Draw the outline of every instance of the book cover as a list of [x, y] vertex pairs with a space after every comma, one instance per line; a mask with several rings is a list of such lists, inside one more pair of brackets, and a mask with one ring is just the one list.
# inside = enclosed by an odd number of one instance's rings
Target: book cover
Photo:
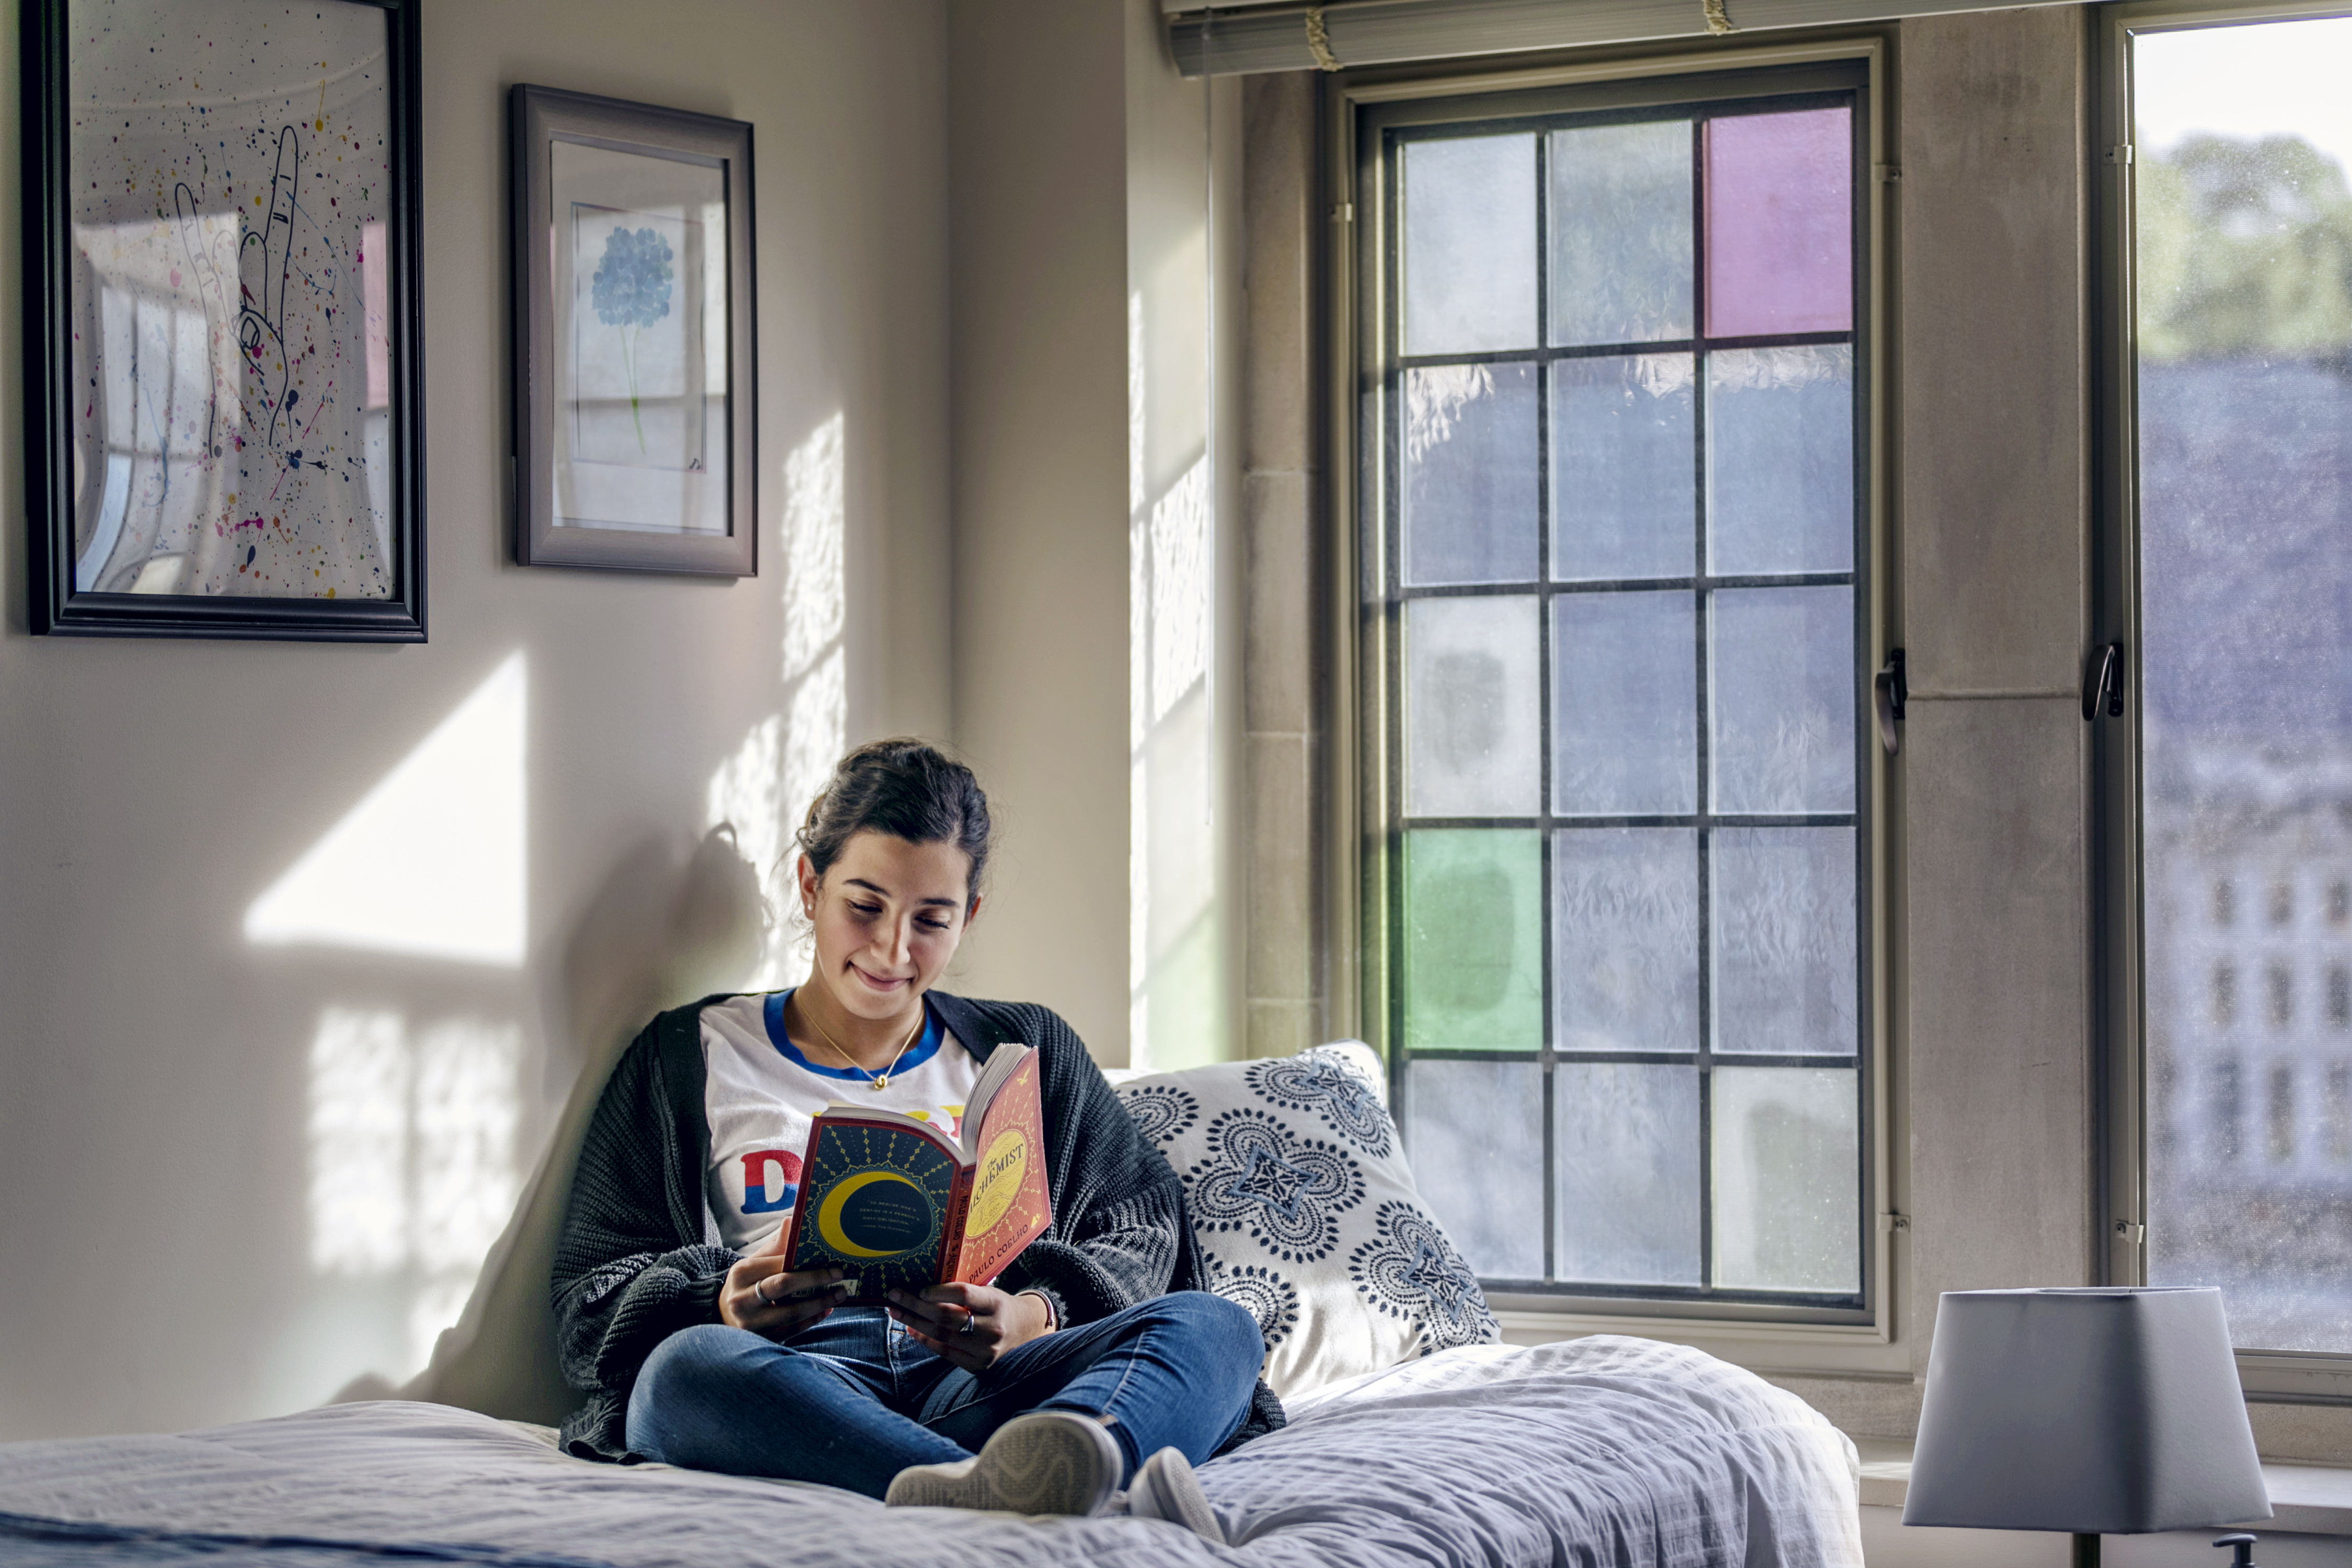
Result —
[[956, 1156], [921, 1131], [852, 1112], [826, 1112], [813, 1126], [789, 1256], [792, 1270], [842, 1267], [856, 1282], [845, 1304], [881, 1304], [891, 1288], [919, 1292], [937, 1281], [948, 1222], [958, 1203], [963, 1172]]
[[999, 1089], [980, 1121], [976, 1160], [971, 1171], [969, 1201], [961, 1227], [962, 1241], [960, 1258], [950, 1277], [961, 1281], [987, 1284], [1050, 1225], [1051, 1211], [1043, 1152], [1042, 1110], [1034, 1051]]
[[1032, 1047], [1008, 1042], [995, 1052], [975, 1089], [961, 1137], [953, 1140], [928, 1122], [894, 1111], [838, 1105], [815, 1118], [804, 1156], [802, 1189], [785, 1250], [791, 1270], [842, 1267], [854, 1282], [844, 1304], [878, 1304], [893, 1288], [917, 1293], [945, 1279], [987, 1285], [1051, 1224], [1036, 1057]]

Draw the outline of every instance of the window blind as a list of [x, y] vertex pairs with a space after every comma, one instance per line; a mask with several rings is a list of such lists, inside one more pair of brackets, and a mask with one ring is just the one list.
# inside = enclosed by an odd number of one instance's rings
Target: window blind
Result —
[[1166, 0], [1172, 54], [1187, 77], [1350, 67], [1859, 22], [1940, 13], [2016, 8], [2021, 5], [2079, 4], [2080, 0], [1345, 0], [1323, 5], [1258, 4], [1208, 8], [1182, 0]]

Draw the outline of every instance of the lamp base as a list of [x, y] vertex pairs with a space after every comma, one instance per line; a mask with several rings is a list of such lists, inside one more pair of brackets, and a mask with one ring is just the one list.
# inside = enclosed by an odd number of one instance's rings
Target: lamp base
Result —
[[2072, 1568], [2100, 1568], [2102, 1538], [2098, 1533], [2073, 1533]]

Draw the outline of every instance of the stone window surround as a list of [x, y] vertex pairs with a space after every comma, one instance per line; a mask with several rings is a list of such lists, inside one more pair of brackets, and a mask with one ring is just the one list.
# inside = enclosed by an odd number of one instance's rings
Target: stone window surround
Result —
[[[2073, 705], [2091, 592], [2091, 32], [2082, 12], [2053, 8], [1923, 18], [1870, 30], [1887, 41], [1888, 171], [1899, 180], [1890, 314], [1893, 501], [1886, 642], [1909, 650], [1914, 704], [1884, 820], [1890, 850], [1888, 1208], [1906, 1221], [1889, 1236], [1891, 1364], [1860, 1367], [1795, 1344], [1691, 1341], [1765, 1371], [1861, 1436], [1904, 1440], [1914, 1431], [1936, 1296], [1941, 1289], [2095, 1279], [2095, 1136], [2089, 1015], [2089, 752]], [[1256, 1057], [1355, 1031], [1352, 815], [1335, 800], [1333, 758], [1353, 740], [1336, 690], [1332, 613], [1349, 586], [1336, 582], [1323, 460], [1329, 448], [1324, 289], [1332, 217], [1320, 183], [1327, 109], [1317, 72], [1244, 79], [1244, 343], [1243, 429], [1248, 1051]], [[2261, 1403], [2251, 1407], [2266, 1459], [2352, 1464], [2352, 1407]], [[1512, 1339], [1549, 1339], [1598, 1326], [1515, 1324]]]

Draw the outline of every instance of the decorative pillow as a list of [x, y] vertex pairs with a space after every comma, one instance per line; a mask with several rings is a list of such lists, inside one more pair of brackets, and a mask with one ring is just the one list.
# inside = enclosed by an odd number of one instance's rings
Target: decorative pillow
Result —
[[1417, 1193], [1385, 1101], [1381, 1063], [1366, 1044], [1346, 1040], [1286, 1058], [1224, 1064], [1129, 1079], [1116, 1089], [1135, 1120], [1182, 1177], [1211, 1288], [1251, 1310], [1268, 1350], [1265, 1376], [1277, 1394], [1291, 1394], [1453, 1346], [1495, 1341], [1499, 1331], [1474, 1275]]

